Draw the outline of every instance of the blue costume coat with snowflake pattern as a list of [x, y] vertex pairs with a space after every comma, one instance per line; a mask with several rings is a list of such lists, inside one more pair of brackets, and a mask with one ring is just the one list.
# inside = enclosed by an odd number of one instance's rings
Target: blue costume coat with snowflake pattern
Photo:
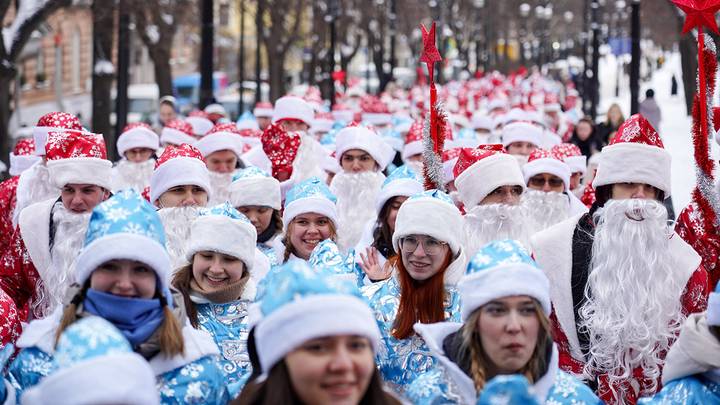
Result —
[[638, 401], [638, 405], [720, 405], [720, 372], [715, 371], [706, 373], [693, 375], [672, 381], [663, 387], [663, 389], [652, 398], [643, 398]]
[[[432, 404], [444, 404], [448, 403], [468, 405], [476, 405], [478, 394], [475, 389], [472, 379], [456, 364], [445, 355], [443, 349], [443, 340], [449, 335], [457, 331], [462, 327], [462, 323], [450, 322], [445, 322], [427, 325], [416, 324], [415, 330], [426, 341], [432, 356], [437, 363], [437, 367], [429, 372], [418, 377], [409, 387], [406, 392], [406, 397], [415, 405]], [[553, 349], [547, 372], [533, 386], [533, 392], [539, 404], [565, 405], [602, 404], [601, 400], [586, 386], [574, 377], [558, 369], [558, 361], [559, 357], [557, 348], [553, 344]]]

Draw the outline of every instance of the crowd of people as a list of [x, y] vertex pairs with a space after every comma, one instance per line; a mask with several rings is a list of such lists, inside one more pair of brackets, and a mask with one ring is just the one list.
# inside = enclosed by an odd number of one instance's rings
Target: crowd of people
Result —
[[161, 100], [159, 129], [142, 123], [129, 124], [116, 140], [120, 161], [110, 162], [103, 136], [86, 131], [75, 116], [64, 112], [48, 112], [32, 129], [32, 137], [18, 140], [10, 157], [10, 178], [0, 184], [0, 344], [0, 403], [249, 404], [498, 404], [633, 404], [716, 403], [720, 398], [720, 292], [715, 292], [720, 235], [707, 229], [695, 201], [674, 220], [663, 203], [671, 194], [671, 158], [654, 126], [640, 113], [626, 119], [616, 105], [599, 125], [583, 115], [573, 86], [523, 71], [507, 76], [495, 73], [438, 88], [447, 120], [443, 131], [442, 183], [428, 187], [431, 155], [428, 87], [421, 83], [409, 89], [391, 87], [377, 97], [350, 86], [331, 109], [315, 87], [303, 87], [230, 123], [219, 104], [178, 117], [171, 96]]

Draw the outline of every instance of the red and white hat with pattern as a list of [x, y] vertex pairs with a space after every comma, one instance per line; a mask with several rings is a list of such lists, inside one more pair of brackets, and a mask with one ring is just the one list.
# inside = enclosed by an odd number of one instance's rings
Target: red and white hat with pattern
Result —
[[216, 124], [209, 132], [193, 145], [201, 152], [204, 157], [207, 157], [211, 154], [223, 150], [229, 150], [236, 154], [239, 159], [244, 152], [244, 140], [240, 130], [237, 127], [235, 123]]
[[134, 148], [145, 148], [155, 150], [159, 149], [159, 137], [151, 128], [148, 124], [141, 122], [127, 124], [117, 141], [117, 145], [118, 153], [122, 156], [124, 156], [125, 152]]
[[570, 168], [572, 173], [580, 173], [585, 174], [587, 170], [587, 157], [583, 155], [580, 149], [577, 145], [569, 143], [563, 143], [554, 146], [551, 150], [552, 153], [563, 160]]
[[277, 122], [267, 127], [263, 133], [262, 138], [263, 149], [272, 166], [272, 176], [278, 178], [280, 173], [287, 173], [288, 177], [292, 175], [293, 163], [298, 152], [302, 139], [299, 134], [286, 132]]
[[544, 173], [548, 173], [557, 176], [563, 180], [565, 187], [565, 191], [569, 191], [570, 183], [571, 169], [562, 159], [561, 157], [545, 149], [536, 149], [528, 156], [528, 161], [522, 168], [526, 184], [533, 176]]
[[595, 189], [601, 186], [627, 182], [648, 184], [663, 191], [666, 198], [671, 195], [671, 155], [665, 150], [660, 136], [648, 121], [640, 114], [635, 114], [629, 118], [619, 127], [617, 132], [610, 144], [602, 149], [596, 175], [592, 184]]
[[444, 178], [445, 182], [448, 183], [455, 179], [454, 168], [457, 162], [462, 151], [462, 147], [454, 147], [456, 148], [446, 149], [442, 154]]
[[516, 159], [505, 151], [502, 145], [497, 144], [481, 145], [475, 149], [463, 148], [454, 169], [455, 179], [455, 185], [458, 191], [459, 198], [468, 211], [480, 203], [492, 192], [497, 188], [503, 186], [519, 186], [525, 189], [525, 183], [521, 169]]
[[257, 118], [272, 118], [274, 110], [272, 103], [268, 102], [263, 102], [261, 101], [256, 104], [252, 114]]
[[71, 114], [63, 112], [52, 112], [44, 115], [38, 120], [37, 124], [32, 131], [36, 147], [35, 154], [41, 156], [45, 153], [45, 145], [47, 141], [48, 133], [51, 131], [57, 131], [70, 130], [83, 131], [83, 128], [78, 118]]
[[206, 111], [198, 110], [190, 112], [185, 120], [188, 123], [192, 126], [192, 131], [193, 135], [198, 136], [203, 136], [209, 132], [213, 127], [214, 125], [212, 120], [210, 120], [209, 115]]
[[194, 144], [197, 140], [194, 136], [193, 128], [191, 124], [181, 119], [174, 119], [165, 124], [161, 132], [160, 141], [162, 144], [171, 145]]
[[159, 198], [166, 191], [174, 187], [184, 185], [194, 185], [203, 188], [210, 196], [211, 190], [209, 172], [202, 154], [198, 149], [188, 144], [183, 144], [179, 146], [169, 145], [164, 151], [156, 163], [150, 182], [150, 201], [156, 205]]
[[33, 138], [25, 138], [19, 140], [10, 154], [10, 165], [9, 174], [16, 177], [42, 159], [40, 156], [35, 155], [35, 142]]
[[312, 106], [302, 98], [291, 96], [284, 96], [276, 101], [272, 119], [273, 124], [286, 120], [294, 120], [302, 122], [309, 126], [311, 125], [314, 118], [314, 112]]
[[111, 172], [112, 164], [107, 158], [106, 146], [102, 135], [75, 130], [66, 130], [62, 132], [49, 132], [45, 146], [45, 154], [51, 183], [60, 189], [68, 184], [90, 184], [99, 186], [109, 190], [111, 186]]
[[504, 126], [501, 133], [503, 146], [507, 147], [509, 145], [515, 142], [527, 142], [537, 146], [541, 146], [543, 138], [543, 129], [539, 126], [529, 122], [521, 121], [515, 121], [517, 122], [512, 122]]
[[403, 161], [407, 161], [408, 158], [414, 155], [423, 153], [423, 125], [424, 125], [422, 120], [416, 120], [411, 126], [407, 133], [405, 140], [405, 144], [402, 151], [402, 157]]

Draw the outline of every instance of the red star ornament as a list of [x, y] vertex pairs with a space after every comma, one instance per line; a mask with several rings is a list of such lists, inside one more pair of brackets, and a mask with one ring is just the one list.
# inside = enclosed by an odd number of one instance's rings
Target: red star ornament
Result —
[[441, 55], [436, 47], [435, 43], [436, 37], [436, 26], [435, 22], [433, 22], [429, 31], [425, 27], [422, 23], [421, 26], [422, 35], [423, 43], [423, 51], [420, 58], [420, 62], [426, 63], [430, 66], [436, 62], [442, 61]]
[[714, 33], [718, 34], [718, 27], [715, 19], [715, 15], [720, 9], [720, 0], [670, 0], [686, 14], [685, 21], [682, 32], [684, 34], [697, 27], [699, 29], [705, 26]]

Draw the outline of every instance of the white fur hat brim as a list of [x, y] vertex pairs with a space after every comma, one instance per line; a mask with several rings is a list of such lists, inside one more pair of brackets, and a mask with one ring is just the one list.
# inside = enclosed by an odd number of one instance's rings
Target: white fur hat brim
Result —
[[537, 146], [542, 145], [543, 131], [539, 126], [524, 122], [514, 122], [505, 126], [502, 131], [502, 142], [505, 147], [515, 142], [528, 142]]
[[194, 185], [203, 188], [210, 196], [211, 192], [210, 179], [208, 170], [205, 164], [199, 159], [188, 157], [175, 157], [160, 165], [153, 173], [150, 182], [150, 198], [153, 203], [165, 192], [171, 188], [182, 185]]
[[339, 131], [336, 136], [336, 158], [339, 164], [341, 164], [341, 160], [344, 153], [350, 150], [355, 149], [363, 150], [372, 156], [378, 165], [380, 171], [384, 170], [394, 157], [394, 150], [377, 135], [372, 131], [363, 127], [357, 126], [355, 127], [347, 127]]
[[299, 97], [288, 96], [282, 97], [276, 101], [272, 117], [272, 121], [276, 123], [283, 120], [292, 119], [301, 121], [310, 126], [314, 118], [314, 113], [311, 105]]
[[335, 225], [337, 228], [337, 215], [336, 204], [327, 198], [319, 197], [308, 197], [295, 200], [286, 205], [283, 214], [283, 223], [285, 230], [296, 216], [306, 213], [314, 213], [328, 217]]
[[720, 326], [720, 293], [716, 292], [713, 292], [709, 294], [707, 309], [707, 322], [709, 326]]
[[526, 295], [538, 300], [547, 316], [551, 313], [551, 304], [549, 291], [550, 287], [549, 280], [541, 270], [525, 263], [516, 263], [503, 265], [466, 275], [457, 283], [463, 305], [461, 309], [462, 320], [466, 321], [474, 311], [491, 301], [505, 297]]
[[581, 172], [579, 173], [585, 174], [587, 170], [587, 157], [583, 155], [579, 156], [571, 156], [564, 158], [565, 163], [570, 167], [572, 173], [576, 173]]
[[[378, 350], [381, 338], [377, 323], [369, 306], [361, 299], [350, 295], [332, 294], [310, 296], [288, 304], [276, 310], [260, 321], [255, 327], [255, 339], [263, 379], [267, 376], [272, 367], [289, 353], [309, 340], [321, 337], [343, 335], [354, 335], [363, 336], [368, 338], [375, 352]], [[332, 310], [332, 316], [328, 316], [328, 310]]]
[[193, 129], [193, 133], [198, 136], [202, 136], [206, 134], [212, 129], [214, 125], [212, 121], [206, 118], [197, 116], [191, 116], [193, 117], [188, 117], [184, 120], [191, 125]]
[[197, 139], [181, 131], [172, 128], [164, 127], [161, 132], [160, 141], [163, 144], [170, 144], [178, 146], [184, 144], [188, 144], [193, 145], [197, 140]]
[[117, 142], [117, 146], [119, 155], [124, 156], [125, 152], [134, 148], [147, 148], [156, 151], [159, 147], [159, 138], [156, 133], [149, 129], [144, 127], [136, 127], [121, 134]]
[[241, 136], [239, 135], [228, 132], [214, 132], [216, 133], [207, 134], [193, 145], [201, 152], [204, 157], [207, 157], [213, 153], [223, 150], [231, 150], [239, 159], [243, 154], [243, 141]]
[[544, 173], [548, 173], [561, 178], [564, 184], [564, 190], [568, 192], [571, 173], [570, 167], [565, 163], [559, 160], [552, 158], [542, 158], [540, 159], [536, 159], [525, 164], [522, 169], [526, 185], [533, 176]]
[[409, 157], [419, 154], [423, 153], [423, 141], [414, 141], [404, 145], [401, 156], [402, 156], [403, 161], [407, 161]]
[[453, 205], [432, 197], [422, 197], [407, 200], [400, 208], [397, 214], [395, 231], [392, 238], [393, 245], [396, 251], [400, 252], [399, 239], [409, 235], [426, 235], [447, 243], [455, 256], [460, 252], [462, 241], [461, 231], [463, 226], [463, 220], [460, 211]]
[[90, 184], [99, 186], [111, 190], [112, 164], [109, 160], [97, 158], [83, 157], [75, 157], [56, 160], [51, 160], [47, 162], [47, 166], [49, 173], [51, 183], [58, 188], [62, 188], [68, 184]]
[[257, 118], [271, 118], [273, 115], [273, 109], [269, 108], [255, 108], [253, 111], [253, 115]]
[[263, 206], [270, 207], [276, 210], [281, 210], [281, 197], [280, 184], [277, 179], [270, 177], [255, 177], [253, 178], [242, 178], [234, 181], [230, 186], [230, 202], [234, 207], [251, 206]]
[[12, 176], [18, 176], [24, 171], [28, 169], [38, 162], [42, 159], [40, 156], [34, 155], [16, 155], [11, 152], [10, 155], [10, 163], [9, 174]]
[[257, 239], [256, 230], [250, 223], [220, 215], [204, 215], [196, 218], [191, 225], [190, 239], [186, 251], [186, 259], [192, 263], [192, 258], [197, 252], [204, 251], [217, 252], [240, 259], [244, 264], [247, 271], [252, 273], [255, 256], [255, 251]]
[[362, 113], [362, 121], [374, 125], [386, 125], [392, 123], [392, 115], [387, 113]]
[[459, 197], [466, 209], [471, 209], [484, 200], [486, 196], [492, 192], [497, 188], [503, 186], [519, 186], [525, 189], [526, 185], [522, 171], [516, 159], [511, 155], [504, 153], [498, 153], [482, 159], [476, 162], [456, 177], [455, 182]]
[[409, 197], [415, 194], [421, 193], [423, 190], [422, 184], [416, 180], [405, 178], [401, 178], [393, 181], [381, 188], [381, 189], [376, 200], [376, 212], [379, 214], [385, 204], [394, 197], [402, 196]]
[[671, 194], [671, 156], [666, 150], [653, 146], [635, 143], [620, 143], [603, 147], [596, 175], [592, 184], [595, 189], [601, 186], [627, 182], [648, 184], [663, 191], [667, 199]]

